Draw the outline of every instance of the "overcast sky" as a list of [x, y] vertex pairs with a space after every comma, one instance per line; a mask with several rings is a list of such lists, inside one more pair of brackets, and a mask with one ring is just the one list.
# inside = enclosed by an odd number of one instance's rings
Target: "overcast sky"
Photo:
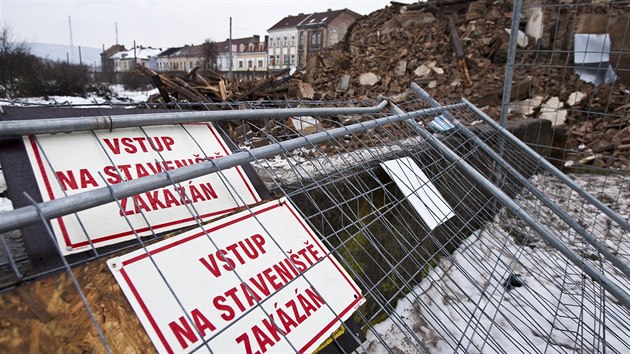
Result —
[[59, 1], [0, 0], [0, 23], [2, 27], [8, 26], [16, 39], [25, 41], [70, 45], [69, 16], [71, 17], [73, 42], [75, 46], [93, 47], [100, 48], [104, 45], [108, 47], [115, 43], [115, 23], [117, 23], [119, 43], [131, 48], [135, 39], [137, 45], [151, 46], [164, 49], [185, 44], [201, 44], [207, 37], [219, 42], [229, 37], [229, 17], [233, 22], [233, 38], [247, 37], [254, 34], [265, 35], [267, 29], [287, 15], [296, 15], [301, 12], [307, 13], [325, 11], [330, 8], [334, 10], [346, 7], [362, 15], [368, 14], [389, 4], [389, 0], [304, 1], [274, 0], [267, 1], [221, 0], [184, 0], [122, 1], [118, 0], [100, 1], [71, 0]]

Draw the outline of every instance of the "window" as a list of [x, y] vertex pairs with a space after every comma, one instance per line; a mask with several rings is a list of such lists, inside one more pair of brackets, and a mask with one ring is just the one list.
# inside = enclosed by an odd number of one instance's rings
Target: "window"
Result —
[[295, 55], [293, 54], [291, 54], [291, 57], [290, 64], [295, 64]]
[[238, 64], [239, 68], [243, 68], [243, 61], [241, 60], [240, 59]]
[[252, 68], [253, 66], [253, 62], [250, 58], [250, 60], [248, 60], [248, 68]]
[[304, 33], [300, 33], [299, 38], [299, 45], [302, 46], [304, 45]]
[[284, 56], [284, 64], [289, 64], [289, 56], [290, 55], [286, 54]]
[[189, 69], [192, 69], [193, 65], [193, 62], [191, 61], [189, 61]]
[[280, 37], [276, 37], [276, 47], [280, 47]]
[[263, 67], [263, 61], [264, 60], [260, 59], [258, 61], [258, 67], [261, 68]]
[[311, 47], [320, 47], [320, 34], [319, 32], [315, 32], [311, 34], [311, 44], [310, 42]]
[[245, 45], [241, 43], [239, 47], [239, 52], [244, 52], [245, 48]]
[[292, 35], [291, 38], [291, 46], [294, 46], [295, 44], [295, 35]]
[[274, 65], [275, 64], [274, 57], [273, 55], [270, 55], [269, 58], [270, 65]]
[[280, 61], [280, 56], [278, 55], [276, 55], [275, 61], [276, 65], [280, 65], [281, 64]]
[[289, 46], [288, 45], [287, 40], [287, 36], [284, 36], [283, 45], [285, 47]]

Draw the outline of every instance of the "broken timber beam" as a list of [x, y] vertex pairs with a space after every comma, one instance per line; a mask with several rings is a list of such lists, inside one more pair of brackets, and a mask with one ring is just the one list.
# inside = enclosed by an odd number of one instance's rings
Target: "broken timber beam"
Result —
[[452, 16], [449, 18], [449, 22], [448, 26], [450, 33], [454, 51], [455, 51], [456, 57], [461, 68], [464, 76], [465, 84], [468, 87], [472, 86], [472, 82], [469, 75], [468, 70], [465, 59], [465, 52], [454, 20]]
[[250, 95], [255, 92], [259, 91], [268, 86], [272, 84], [276, 78], [284, 74], [285, 74], [289, 73], [290, 69], [286, 68], [261, 82], [260, 84], [256, 85], [245, 92], [236, 97], [236, 101], [238, 101], [242, 100]]

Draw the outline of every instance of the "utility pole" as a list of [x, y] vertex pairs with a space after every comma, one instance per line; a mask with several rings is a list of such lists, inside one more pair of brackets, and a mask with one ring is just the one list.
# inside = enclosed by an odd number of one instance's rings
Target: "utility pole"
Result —
[[70, 39], [71, 55], [74, 60], [74, 48], [73, 43], [72, 28], [71, 21], [71, 17], [69, 14], [68, 18], [69, 24], [69, 35]]
[[115, 44], [119, 44], [118, 30], [117, 23], [116, 21], [115, 23]]
[[82, 65], [82, 61], [81, 46], [78, 46], [79, 62], [80, 65]]
[[230, 17], [229, 22], [229, 72], [228, 77], [231, 82], [232, 80], [232, 75], [233, 77], [232, 68], [233, 63], [232, 58], [232, 17]]
[[107, 71], [106, 64], [107, 59], [105, 56], [105, 51], [104, 42], [102, 45], [101, 63], [101, 70], [102, 72], [106, 72]]

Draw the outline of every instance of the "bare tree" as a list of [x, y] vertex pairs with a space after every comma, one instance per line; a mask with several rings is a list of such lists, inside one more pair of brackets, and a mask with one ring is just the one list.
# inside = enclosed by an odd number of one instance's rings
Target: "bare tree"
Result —
[[203, 45], [204, 63], [204, 73], [207, 73], [208, 69], [216, 71], [218, 51], [218, 48], [216, 42], [209, 38], [204, 41]]
[[7, 27], [0, 28], [0, 85], [3, 85], [7, 90], [11, 90], [19, 77], [33, 69], [31, 67], [34, 58], [30, 52], [30, 44], [22, 41], [17, 41], [13, 36], [10, 29]]
[[23, 41], [19, 41], [14, 38], [9, 28], [3, 27], [0, 31], [0, 88], [0, 94], [9, 95], [16, 97], [51, 95], [83, 95], [89, 82], [89, 74], [86, 65], [76, 65], [65, 62], [57, 62], [37, 57], [31, 53], [31, 45]]

